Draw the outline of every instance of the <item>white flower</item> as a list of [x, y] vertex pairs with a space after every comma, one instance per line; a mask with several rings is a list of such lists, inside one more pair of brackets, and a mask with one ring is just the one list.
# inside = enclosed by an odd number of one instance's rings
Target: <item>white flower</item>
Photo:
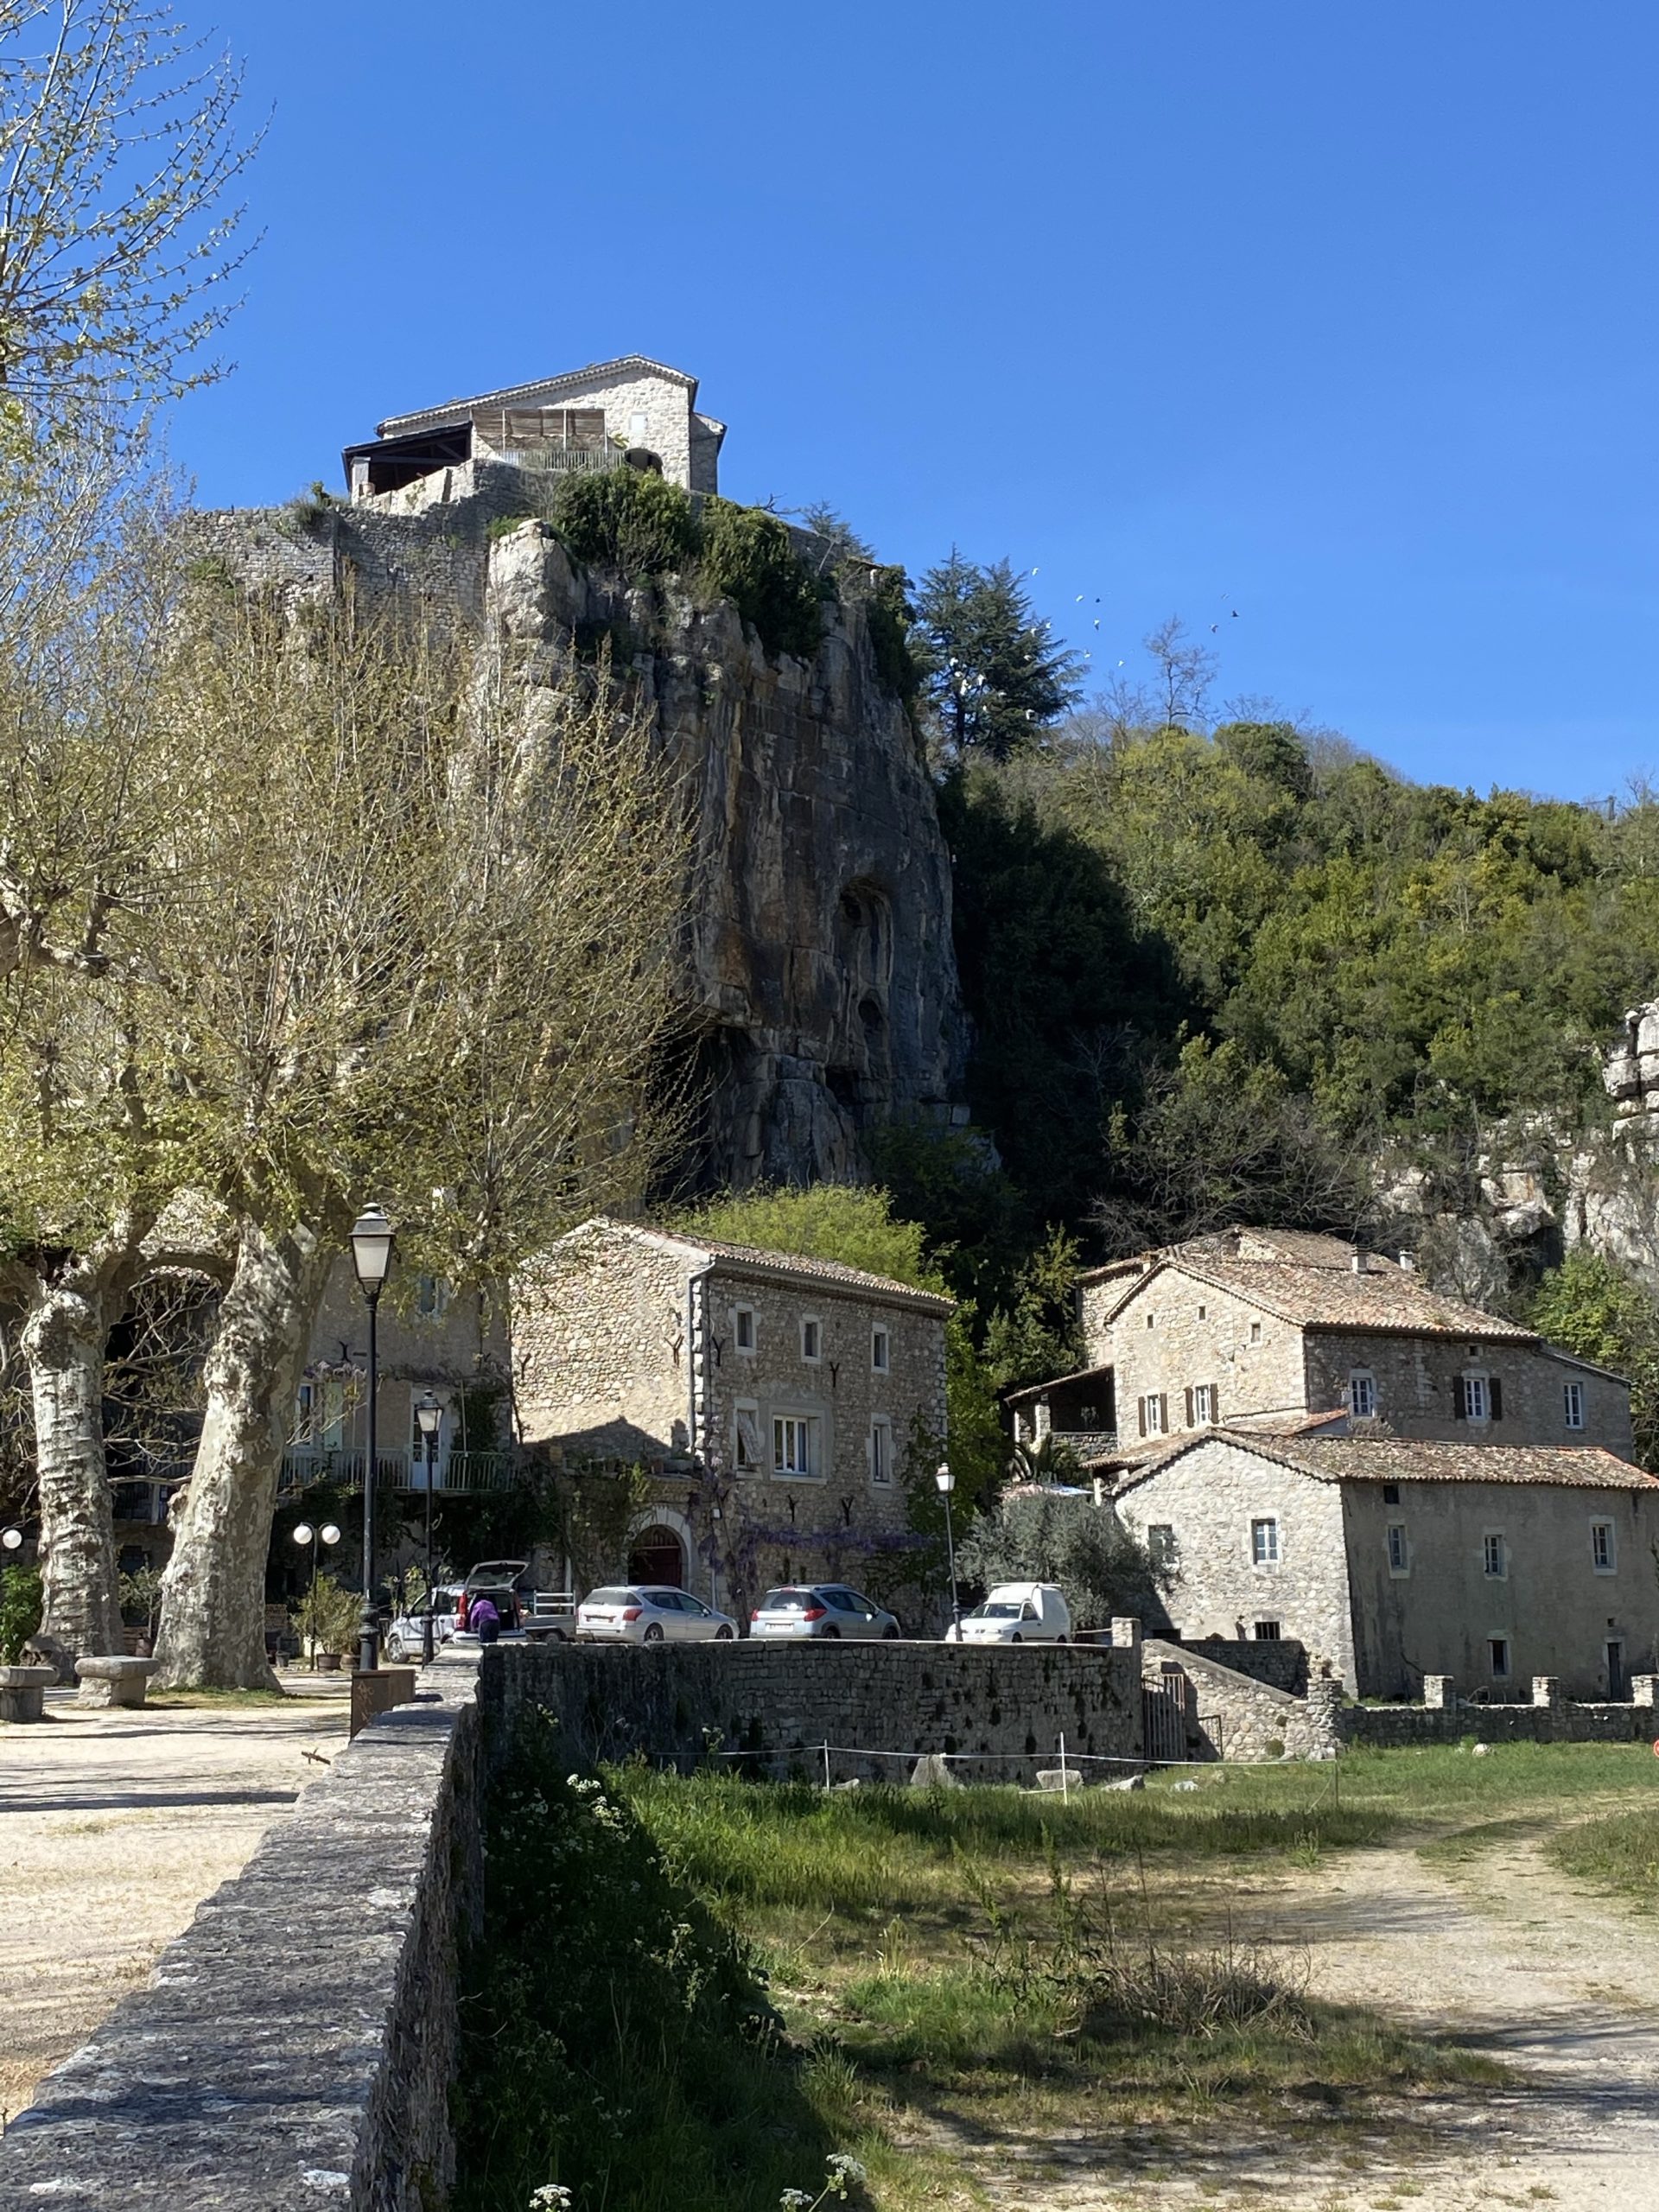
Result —
[[789, 2189], [783, 2192], [779, 2200], [781, 2212], [806, 2212], [814, 2202], [810, 2192], [798, 2189]]
[[549, 2183], [537, 2188], [530, 2198], [530, 2212], [568, 2212], [572, 2200], [572, 2191], [568, 2186]]
[[849, 2154], [838, 2153], [830, 2155], [826, 2162], [827, 2171], [833, 2183], [843, 2196], [849, 2186], [862, 2184], [867, 2179], [866, 2169], [861, 2163]]

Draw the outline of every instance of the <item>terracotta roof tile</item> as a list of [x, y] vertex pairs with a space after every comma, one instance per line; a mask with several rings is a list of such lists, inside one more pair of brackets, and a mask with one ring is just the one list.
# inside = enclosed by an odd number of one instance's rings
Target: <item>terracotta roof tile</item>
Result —
[[750, 1247], [687, 1231], [604, 1220], [603, 1226], [728, 1262], [773, 1278], [798, 1278], [902, 1301], [944, 1314], [952, 1312], [955, 1301], [946, 1295], [832, 1261]]
[[1511, 1446], [1456, 1443], [1399, 1439], [1294, 1437], [1218, 1428], [1175, 1438], [1153, 1459], [1138, 1459], [1118, 1488], [1133, 1486], [1192, 1449], [1218, 1440], [1326, 1481], [1437, 1483], [1460, 1482], [1635, 1491], [1659, 1489], [1658, 1479], [1600, 1447], [1587, 1446]]

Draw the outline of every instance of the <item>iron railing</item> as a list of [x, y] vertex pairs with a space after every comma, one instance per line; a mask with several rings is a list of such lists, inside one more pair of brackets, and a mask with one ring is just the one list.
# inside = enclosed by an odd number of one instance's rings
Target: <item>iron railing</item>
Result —
[[599, 448], [562, 447], [551, 444], [504, 449], [492, 457], [527, 472], [555, 474], [607, 472], [623, 465], [623, 451], [607, 443]]
[[[322, 1483], [348, 1492], [362, 1489], [367, 1454], [364, 1449], [290, 1447], [283, 1453], [280, 1491], [289, 1494]], [[517, 1458], [511, 1451], [458, 1451], [448, 1453], [435, 1468], [434, 1494], [475, 1493], [511, 1489], [517, 1475]], [[425, 1462], [405, 1449], [376, 1451], [378, 1481], [399, 1491], [424, 1493], [427, 1486]]]

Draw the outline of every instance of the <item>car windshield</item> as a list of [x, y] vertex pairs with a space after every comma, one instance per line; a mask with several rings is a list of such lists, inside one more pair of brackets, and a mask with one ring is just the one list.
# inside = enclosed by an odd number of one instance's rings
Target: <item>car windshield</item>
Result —
[[585, 1602], [589, 1605], [618, 1605], [637, 1601], [635, 1592], [625, 1588], [603, 1588], [592, 1592]]
[[763, 1600], [761, 1611], [806, 1611], [816, 1602], [815, 1593], [810, 1590], [797, 1588], [781, 1588], [769, 1591]]
[[976, 1608], [972, 1617], [989, 1619], [1014, 1618], [1020, 1617], [1021, 1610], [1020, 1604], [1006, 1601], [986, 1603]]

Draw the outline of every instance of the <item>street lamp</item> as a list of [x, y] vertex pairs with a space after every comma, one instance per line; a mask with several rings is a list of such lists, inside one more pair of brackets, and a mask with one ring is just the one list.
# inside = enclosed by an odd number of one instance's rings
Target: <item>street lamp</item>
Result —
[[370, 1204], [353, 1225], [350, 1236], [355, 1273], [368, 1306], [367, 1449], [364, 1484], [364, 1593], [358, 1670], [369, 1674], [378, 1670], [378, 1633], [374, 1599], [374, 1496], [378, 1468], [377, 1401], [378, 1385], [377, 1309], [391, 1262], [395, 1231], [388, 1217], [378, 1205]]
[[433, 1497], [435, 1457], [444, 1411], [429, 1388], [416, 1403], [416, 1414], [424, 1448], [426, 1478], [425, 1548], [426, 1594], [423, 1627], [423, 1665], [430, 1665], [434, 1657], [434, 1617]]
[[316, 1671], [316, 1635], [314, 1597], [317, 1573], [319, 1544], [331, 1548], [340, 1541], [341, 1531], [338, 1526], [330, 1522], [315, 1529], [302, 1520], [292, 1531], [293, 1541], [302, 1548], [309, 1545], [311, 1554], [308, 1609], [312, 1619], [311, 1644], [311, 1671]]
[[16, 1553], [24, 1543], [24, 1535], [22, 1528], [13, 1525], [6, 1528], [0, 1535], [0, 1546], [9, 1552]]
[[948, 1464], [942, 1461], [936, 1471], [936, 1484], [944, 1502], [954, 1637], [954, 1640], [960, 1642], [961, 1613], [958, 1599], [951, 1512], [951, 1497], [955, 1484], [954, 1475]]

